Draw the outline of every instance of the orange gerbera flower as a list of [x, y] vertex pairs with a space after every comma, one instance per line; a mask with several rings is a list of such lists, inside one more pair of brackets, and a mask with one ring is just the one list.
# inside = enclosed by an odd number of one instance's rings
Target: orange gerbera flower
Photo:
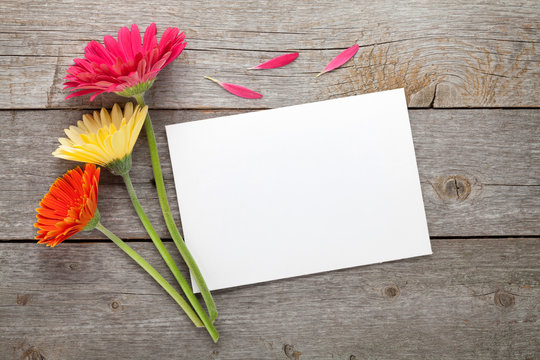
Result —
[[100, 169], [92, 164], [85, 164], [84, 171], [79, 167], [69, 171], [55, 181], [40, 203], [40, 208], [37, 208], [37, 222], [33, 225], [39, 229], [35, 238], [41, 242], [53, 247], [82, 230], [89, 230], [95, 227], [99, 220], [99, 212], [97, 208], [98, 188]]

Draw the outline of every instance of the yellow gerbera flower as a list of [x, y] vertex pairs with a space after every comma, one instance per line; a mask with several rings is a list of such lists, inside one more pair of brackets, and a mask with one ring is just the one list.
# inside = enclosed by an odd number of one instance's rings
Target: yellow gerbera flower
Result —
[[70, 126], [65, 132], [68, 138], [59, 138], [60, 146], [52, 153], [55, 157], [104, 166], [113, 172], [119, 175], [129, 170], [131, 166], [131, 153], [147, 115], [148, 107], [141, 108], [137, 105], [134, 109], [132, 102], [127, 102], [123, 112], [118, 104], [114, 105], [110, 113], [103, 107], [100, 112], [96, 111], [91, 114], [85, 114], [82, 120], [77, 121], [77, 126]]

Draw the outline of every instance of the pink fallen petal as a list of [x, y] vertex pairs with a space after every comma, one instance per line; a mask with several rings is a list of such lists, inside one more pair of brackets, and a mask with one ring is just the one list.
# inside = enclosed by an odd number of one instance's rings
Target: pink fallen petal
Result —
[[205, 78], [212, 81], [216, 83], [222, 87], [229, 92], [237, 96], [248, 99], [255, 99], [262, 98], [263, 95], [247, 88], [239, 85], [229, 83], [225, 83], [207, 76]]
[[249, 68], [252, 69], [269, 69], [278, 68], [286, 65], [294, 61], [299, 55], [299, 53], [288, 53], [290, 54], [285, 54], [274, 58], [259, 65], [255, 67]]
[[341, 66], [351, 59], [356, 53], [359, 49], [359, 45], [356, 44], [351, 47], [347, 49], [342, 52], [336, 57], [326, 66], [324, 70], [317, 75], [315, 76], [317, 77], [325, 73], [333, 70]]

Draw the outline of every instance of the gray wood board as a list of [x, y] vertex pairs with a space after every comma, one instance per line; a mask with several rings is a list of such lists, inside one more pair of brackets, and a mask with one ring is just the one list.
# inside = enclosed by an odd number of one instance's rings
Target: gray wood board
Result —
[[[540, 235], [540, 152], [538, 110], [411, 110], [410, 116], [430, 233], [433, 236], [481, 236]], [[35, 209], [54, 179], [78, 164], [55, 158], [50, 154], [58, 144], [56, 137], [63, 135], [62, 129], [77, 121], [83, 112], [77, 111], [52, 110], [48, 111], [0, 111], [0, 123], [4, 124], [3, 137], [0, 147], [4, 159], [0, 173], [0, 217], [5, 220], [0, 223], [0, 240], [31, 239], [35, 233], [33, 226]], [[124, 238], [147, 238], [147, 234], [139, 223], [121, 179], [105, 171], [101, 177], [99, 206], [105, 223]], [[151, 220], [163, 238], [169, 237], [162, 219], [157, 199], [145, 136], [142, 134], [135, 148], [132, 175], [135, 186]], [[168, 193], [173, 211], [178, 221], [178, 209], [163, 125], [233, 114], [234, 111], [172, 111], [152, 111]], [[95, 238], [101, 236], [94, 232], [77, 234], [78, 238]]]
[[[405, 87], [411, 107], [540, 107], [539, 38], [540, 2], [532, 0], [517, 2], [474, 2], [457, 0], [430, 2], [347, 0], [338, 2], [325, 0], [273, 2], [233, 1], [153, 1], [151, 7], [146, 2], [125, 4], [91, 0], [68, 5], [61, 1], [48, 1], [45, 7], [40, 1], [8, 1], [3, 1], [0, 28], [0, 109], [89, 107], [88, 96], [65, 101], [66, 91], [62, 90], [62, 79], [74, 58], [82, 56], [86, 44], [91, 40], [102, 41], [105, 34], [115, 35], [120, 27], [136, 23], [143, 29], [152, 21], [157, 22], [159, 35], [170, 25], [186, 31], [188, 47], [180, 57], [161, 73], [147, 100], [155, 108], [171, 109], [192, 108], [258, 108], [275, 107], [394, 88]], [[210, 81], [203, 79], [205, 75], [252, 88], [265, 96], [259, 100], [245, 100], [230, 95]], [[355, 43], [362, 46], [354, 59], [342, 68], [319, 78], [314, 77], [331, 59]], [[287, 67], [268, 71], [255, 71], [247, 69], [273, 57], [291, 51], [300, 51], [300, 57]], [[115, 96], [100, 96], [93, 104], [111, 104]], [[100, 9], [106, 9], [106, 14], [98, 15]]]
[[[4, 359], [235, 359], [387, 359], [391, 358], [426, 359], [534, 359], [540, 354], [539, 306], [540, 302], [539, 239], [461, 239], [432, 241], [434, 255], [277, 281], [214, 292], [219, 314], [216, 326], [222, 337], [215, 346], [204, 329], [196, 329], [163, 290], [113, 243], [64, 243], [53, 249], [26, 243], [0, 243], [0, 352]], [[151, 243], [134, 241], [129, 243], [165, 275], [166, 270]], [[175, 255], [173, 243], [167, 242], [167, 247]]]

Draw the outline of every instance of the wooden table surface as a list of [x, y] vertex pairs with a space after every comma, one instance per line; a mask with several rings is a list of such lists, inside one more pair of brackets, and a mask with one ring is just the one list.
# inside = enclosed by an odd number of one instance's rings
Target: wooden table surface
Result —
[[[117, 3], [94, 1], [3, 1], [0, 16], [0, 155], [0, 359], [260, 359], [540, 359], [540, 51], [540, 1], [324, 1], [164, 1]], [[153, 280], [98, 232], [85, 232], [53, 249], [34, 244], [34, 209], [54, 179], [75, 164], [51, 157], [63, 128], [77, 121], [86, 111], [126, 100], [109, 94], [89, 103], [88, 96], [66, 100], [61, 81], [74, 57], [80, 57], [87, 42], [117, 32], [120, 27], [136, 22], [143, 28], [156, 21], [159, 35], [169, 25], [186, 31], [188, 46], [180, 58], [163, 70], [147, 98], [152, 114], [169, 195], [176, 219], [180, 223], [163, 125], [403, 87], [406, 91], [433, 252], [430, 256], [265, 283], [214, 292], [220, 315], [215, 325], [222, 336], [215, 345], [204, 331], [195, 327]], [[130, 206], [128, 195], [118, 178], [103, 172], [99, 206], [107, 225], [165, 273], [166, 269]], [[134, 151], [134, 183], [161, 237], [169, 238], [160, 214], [144, 135]], [[246, 100], [231, 96], [202, 76], [206, 75], [244, 85], [265, 94], [262, 100]], [[361, 46], [357, 56], [342, 68], [318, 78], [314, 77], [335, 55], [356, 42]], [[245, 69], [290, 50], [301, 52], [297, 61], [282, 69], [256, 72]], [[362, 219], [358, 219], [358, 238], [362, 239]]]

